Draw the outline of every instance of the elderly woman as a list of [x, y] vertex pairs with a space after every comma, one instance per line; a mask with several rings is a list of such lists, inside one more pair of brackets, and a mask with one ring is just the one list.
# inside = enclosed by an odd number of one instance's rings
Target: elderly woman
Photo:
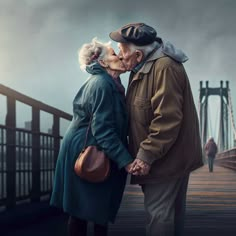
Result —
[[[69, 236], [75, 236], [86, 235], [88, 221], [94, 222], [94, 235], [107, 235], [108, 227], [108, 222], [114, 222], [120, 205], [126, 181], [127, 173], [131, 166], [132, 158], [126, 149], [127, 125], [127, 116], [125, 106], [124, 88], [120, 82], [119, 75], [125, 72], [125, 67], [108, 42], [105, 44], [93, 39], [91, 43], [84, 44], [79, 52], [79, 61], [81, 68], [86, 70], [90, 75], [89, 79], [82, 86], [75, 97], [73, 103], [73, 119], [64, 137], [60, 150], [57, 162], [55, 174], [54, 186], [51, 199], [51, 205], [61, 208], [70, 215], [68, 225]], [[100, 183], [91, 183], [84, 180], [75, 174], [74, 170], [74, 166], [77, 156], [82, 150], [87, 129], [90, 124], [87, 145], [97, 145], [103, 150], [110, 159], [111, 169], [108, 179]], [[89, 123], [92, 114], [91, 124]]]

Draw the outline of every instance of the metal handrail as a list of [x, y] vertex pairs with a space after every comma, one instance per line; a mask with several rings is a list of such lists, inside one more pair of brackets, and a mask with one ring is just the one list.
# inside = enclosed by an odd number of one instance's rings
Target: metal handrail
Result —
[[227, 150], [223, 152], [217, 154], [215, 159], [215, 163], [220, 166], [228, 168], [235, 170], [236, 170], [236, 148], [232, 148], [234, 149]]
[[[72, 117], [71, 115], [20, 93], [12, 89], [0, 84], [0, 94], [6, 97], [6, 119], [5, 124], [0, 124], [0, 210], [4, 210], [9, 208], [13, 208], [22, 202], [37, 202], [49, 198], [51, 193], [55, 167], [60, 145], [61, 136], [60, 135], [60, 119], [71, 121]], [[32, 113], [31, 130], [16, 127], [16, 102], [24, 103], [32, 108]], [[52, 133], [45, 133], [40, 131], [40, 111], [50, 113], [53, 117]]]

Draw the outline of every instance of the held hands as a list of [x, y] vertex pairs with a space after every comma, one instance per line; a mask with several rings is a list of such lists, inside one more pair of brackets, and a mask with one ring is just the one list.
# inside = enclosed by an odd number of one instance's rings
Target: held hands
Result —
[[128, 164], [125, 168], [128, 173], [135, 175], [147, 175], [149, 173], [151, 166], [143, 161], [139, 159], [136, 158], [132, 163]]

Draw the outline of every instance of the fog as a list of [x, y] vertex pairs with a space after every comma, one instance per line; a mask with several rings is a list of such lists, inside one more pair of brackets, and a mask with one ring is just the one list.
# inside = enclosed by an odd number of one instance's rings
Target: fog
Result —
[[[229, 81], [233, 98], [234, 111], [236, 107], [236, 102], [234, 90], [236, 86], [235, 76], [236, 72], [236, 46], [235, 42], [236, 30], [235, 24], [236, 4], [234, 0], [180, 0], [174, 1], [166, 0], [126, 1], [122, 0], [118, 1], [106, 0], [95, 1], [89, 0], [23, 0], [19, 1], [7, 0], [0, 0], [0, 83], [26, 95], [69, 113], [72, 113], [72, 101], [77, 91], [88, 76], [88, 75], [80, 70], [77, 60], [77, 53], [82, 44], [88, 42], [96, 36], [103, 41], [109, 41], [109, 33], [123, 25], [132, 22], [144, 22], [152, 26], [157, 30], [158, 36], [170, 41], [187, 54], [190, 60], [184, 64], [190, 80], [196, 104], [198, 104], [199, 82], [208, 80], [210, 87], [219, 87], [220, 80]], [[218, 99], [211, 99], [212, 118], [217, 111], [213, 108], [218, 106]], [[122, 76], [123, 83], [127, 85], [128, 73]], [[1, 102], [0, 119], [4, 120], [3, 106]], [[116, 43], [112, 42], [113, 47], [117, 50]], [[0, 102], [5, 99], [0, 98]]]

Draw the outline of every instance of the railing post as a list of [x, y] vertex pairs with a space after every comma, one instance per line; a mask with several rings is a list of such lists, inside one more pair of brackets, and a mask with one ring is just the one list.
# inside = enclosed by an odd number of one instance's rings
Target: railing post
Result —
[[203, 135], [203, 144], [204, 146], [206, 142], [208, 137], [208, 101], [209, 93], [208, 89], [209, 89], [208, 83], [210, 82], [206, 81], [205, 96], [204, 116]]
[[229, 81], [226, 81], [226, 87], [225, 91], [226, 90], [225, 94], [226, 102], [225, 117], [225, 123], [226, 121], [225, 126], [225, 148], [228, 149], [229, 149], [229, 137], [230, 139], [229, 134], [229, 110], [228, 112], [229, 102], [228, 96], [229, 90]]
[[54, 163], [55, 165], [57, 160], [60, 144], [60, 129], [59, 131], [60, 125], [60, 120], [58, 116], [54, 115], [53, 118], [53, 128], [54, 144]]
[[31, 201], [33, 202], [40, 201], [40, 134], [40, 112], [38, 108], [34, 107], [32, 107], [32, 188]]
[[7, 109], [6, 122], [5, 122], [7, 127], [6, 132], [6, 140], [7, 144], [6, 153], [6, 165], [7, 177], [6, 175], [7, 183], [7, 200], [6, 207], [8, 208], [12, 208], [15, 206], [16, 202], [16, 130], [15, 132], [16, 124], [16, 101], [15, 99], [11, 97], [7, 97]]
[[198, 110], [199, 114], [200, 128], [200, 133], [202, 142], [203, 142], [202, 135], [203, 125], [203, 121], [202, 114], [203, 116], [202, 112], [203, 113], [202, 109], [203, 111], [203, 107], [202, 100], [203, 96], [202, 93], [203, 95], [202, 89], [203, 91], [202, 86], [202, 81], [200, 81], [200, 85], [199, 98], [199, 112]]
[[219, 150], [221, 151], [225, 150], [225, 137], [224, 120], [224, 107], [223, 90], [223, 81], [220, 81], [220, 127], [219, 138], [220, 136]]

